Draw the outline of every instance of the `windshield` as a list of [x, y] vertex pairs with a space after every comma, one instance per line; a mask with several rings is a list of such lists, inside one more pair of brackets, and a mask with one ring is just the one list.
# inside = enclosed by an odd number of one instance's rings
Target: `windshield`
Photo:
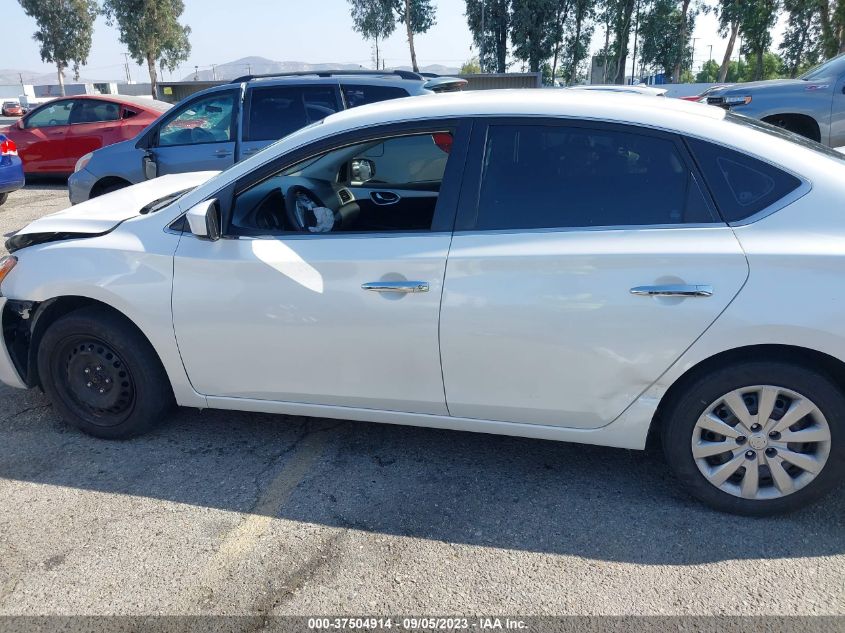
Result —
[[798, 78], [807, 81], [814, 81], [819, 79], [832, 78], [837, 77], [841, 74], [845, 73], [845, 52], [811, 69]]
[[140, 214], [142, 215], [154, 213], [168, 206], [186, 194], [196, 189], [196, 187], [191, 187], [162, 197], [151, 202], [146, 205], [140, 210]]
[[739, 114], [730, 112], [726, 114], [725, 120], [735, 124], [753, 128], [757, 130], [778, 138], [789, 141], [803, 147], [837, 160], [841, 162], [845, 162], [845, 154], [837, 151], [801, 135], [791, 132], [779, 127]]

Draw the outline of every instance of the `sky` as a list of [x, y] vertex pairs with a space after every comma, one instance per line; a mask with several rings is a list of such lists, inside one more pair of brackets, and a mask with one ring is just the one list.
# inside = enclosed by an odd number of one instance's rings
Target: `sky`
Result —
[[[192, 28], [190, 58], [180, 69], [164, 77], [169, 80], [178, 80], [191, 73], [196, 65], [202, 69], [248, 56], [259, 56], [279, 61], [356, 63], [371, 66], [371, 45], [352, 30], [347, 0], [184, 0], [186, 8], [181, 21]], [[429, 32], [415, 38], [419, 65], [440, 64], [457, 67], [474, 55], [464, 13], [465, 0], [434, 0], [437, 7], [437, 23]], [[4, 36], [0, 41], [0, 67], [48, 73], [55, 69], [41, 61], [37, 43], [31, 38], [37, 26], [15, 0], [0, 0]], [[117, 31], [98, 18], [88, 63], [80, 73], [88, 79], [124, 78], [124, 46], [119, 42]], [[727, 43], [718, 36], [716, 17], [711, 14], [698, 17], [693, 35], [696, 39], [694, 69], [698, 69], [711, 56], [720, 62]], [[401, 28], [382, 44], [382, 54], [388, 66], [410, 64], [407, 43]], [[129, 68], [135, 81], [148, 81], [147, 71], [133, 63]], [[593, 48], [598, 51], [604, 40], [603, 28], [598, 27], [594, 33]], [[783, 22], [775, 28], [775, 47], [779, 41]]]

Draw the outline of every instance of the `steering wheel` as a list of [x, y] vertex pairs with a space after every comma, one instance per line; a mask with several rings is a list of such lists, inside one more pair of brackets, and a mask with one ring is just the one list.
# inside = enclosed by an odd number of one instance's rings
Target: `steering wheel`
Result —
[[201, 127], [197, 126], [197, 127], [190, 128], [191, 140], [192, 142], [197, 143], [210, 142], [216, 140], [213, 134], [207, 130]]
[[334, 211], [326, 207], [317, 195], [305, 187], [299, 185], [295, 185], [289, 188], [285, 196], [285, 206], [287, 218], [290, 224], [296, 231], [315, 233], [330, 232], [334, 228], [336, 219]]

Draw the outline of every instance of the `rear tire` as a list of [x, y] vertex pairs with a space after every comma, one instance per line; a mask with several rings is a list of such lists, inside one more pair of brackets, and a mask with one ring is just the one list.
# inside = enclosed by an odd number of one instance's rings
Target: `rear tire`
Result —
[[42, 386], [58, 412], [64, 419], [87, 434], [106, 439], [124, 439], [143, 434], [159, 423], [174, 405], [172, 390], [162, 365], [152, 346], [134, 325], [121, 316], [102, 308], [90, 307], [72, 312], [60, 318], [46, 330], [38, 350], [37, 360]]
[[[786, 362], [748, 361], [698, 376], [668, 405], [662, 430], [662, 443], [666, 459], [685, 489], [693, 496], [720, 511], [752, 516], [766, 516], [793, 511], [818, 499], [840, 483], [845, 475], [845, 397], [839, 387], [825, 374]], [[757, 413], [764, 410], [758, 421]]]

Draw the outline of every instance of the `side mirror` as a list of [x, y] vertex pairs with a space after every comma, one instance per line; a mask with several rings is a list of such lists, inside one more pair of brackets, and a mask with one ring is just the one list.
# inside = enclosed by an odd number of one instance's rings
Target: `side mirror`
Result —
[[198, 238], [211, 241], [216, 241], [220, 239], [221, 235], [221, 217], [219, 205], [217, 199], [211, 199], [200, 203], [189, 209], [186, 214], [187, 219], [191, 233]]
[[25, 127], [23, 117], [16, 122], [16, 126], [17, 128], [22, 130]]
[[355, 182], [366, 182], [375, 176], [376, 172], [376, 166], [373, 160], [365, 158], [356, 158], [351, 161], [350, 166], [350, 181]]
[[143, 169], [146, 180], [150, 180], [157, 177], [157, 164], [155, 161], [155, 156], [150, 152], [146, 152], [143, 158]]

